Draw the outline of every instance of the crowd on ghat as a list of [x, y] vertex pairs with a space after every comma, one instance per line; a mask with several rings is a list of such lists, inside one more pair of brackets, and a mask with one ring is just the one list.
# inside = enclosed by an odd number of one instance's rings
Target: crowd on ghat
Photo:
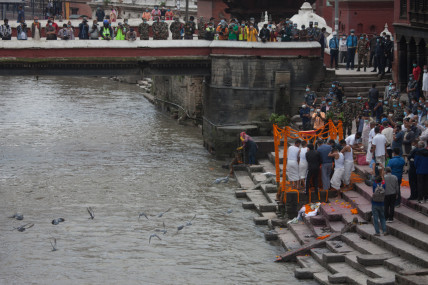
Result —
[[[409, 200], [416, 200], [420, 203], [425, 203], [428, 199], [428, 122], [427, 118], [428, 104], [426, 100], [428, 93], [428, 66], [420, 68], [415, 61], [405, 93], [401, 94], [392, 80], [385, 87], [384, 96], [373, 84], [366, 97], [357, 97], [356, 101], [350, 102], [345, 95], [345, 87], [339, 82], [333, 82], [326, 95], [318, 97], [307, 85], [304, 103], [299, 111], [303, 130], [321, 130], [328, 120], [342, 120], [344, 137], [339, 143], [332, 139], [309, 143], [298, 140], [288, 149], [287, 164], [287, 175], [293, 187], [309, 189], [310, 183], [318, 192], [318, 178], [321, 177], [322, 189], [335, 189], [339, 191], [349, 184], [351, 173], [354, 169], [354, 159], [360, 164], [369, 164], [372, 172], [372, 178], [367, 182], [373, 185], [374, 192], [372, 201], [374, 221], [379, 221], [385, 234], [385, 222], [393, 222], [394, 207], [399, 207], [401, 200], [400, 188], [403, 178], [403, 174], [407, 174], [411, 193]], [[376, 233], [380, 234], [379, 223], [375, 222]], [[384, 193], [376, 196], [383, 189]]]

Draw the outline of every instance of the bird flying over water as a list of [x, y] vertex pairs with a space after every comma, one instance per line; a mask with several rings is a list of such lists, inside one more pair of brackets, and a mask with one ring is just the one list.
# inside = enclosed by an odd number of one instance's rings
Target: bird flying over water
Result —
[[171, 208], [167, 209], [166, 211], [159, 214], [158, 217], [161, 217], [165, 214], [171, 210]]
[[232, 209], [228, 209], [226, 213], [226, 214], [230, 214], [234, 211]]
[[64, 222], [66, 220], [62, 218], [59, 218], [57, 219], [52, 220], [52, 224], [54, 225], [58, 225], [60, 222]]
[[150, 243], [152, 238], [156, 237], [157, 238], [160, 240], [163, 240], [156, 234], [154, 233], [150, 235], [149, 240], [149, 245]]
[[27, 223], [27, 224], [20, 226], [16, 228], [13, 228], [19, 231], [20, 232], [24, 232], [25, 230], [30, 228], [34, 226], [35, 225], [31, 223]]
[[23, 218], [23, 214], [19, 213], [15, 213], [14, 215], [8, 217], [11, 218], [15, 218], [17, 220], [23, 220], [24, 216]]
[[148, 218], [148, 217], [144, 212], [140, 212], [142, 213], [139, 213], [139, 218], [138, 219], [140, 219], [140, 217], [144, 216], [147, 220]]
[[165, 224], [163, 221], [163, 229], [158, 229], [154, 230], [157, 232], [162, 232], [164, 236], [167, 232], [166, 227], [165, 228]]
[[57, 243], [56, 238], [53, 238], [53, 243], [50, 239], [50, 243], [52, 247], [52, 251], [57, 251]]
[[94, 212], [91, 207], [87, 207], [87, 210], [90, 216], [89, 220], [90, 219], [94, 219], [95, 215], [94, 216]]
[[196, 218], [196, 214], [195, 214], [192, 219], [185, 224], [185, 226], [189, 226], [193, 224], [191, 222]]
[[182, 230], [185, 226], [186, 225], [181, 225], [177, 227], [177, 233]]

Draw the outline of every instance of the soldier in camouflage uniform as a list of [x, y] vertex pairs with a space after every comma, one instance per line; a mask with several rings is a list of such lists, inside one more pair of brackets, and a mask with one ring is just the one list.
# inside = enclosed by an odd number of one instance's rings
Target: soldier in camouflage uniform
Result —
[[320, 42], [319, 41], [321, 38], [321, 33], [322, 35], [321, 29], [318, 28], [318, 22], [315, 22], [314, 25], [314, 30], [313, 35], [314, 41]]
[[308, 33], [306, 29], [305, 30], [305, 25], [303, 25], [302, 24], [301, 29], [299, 32], [299, 41], [308, 41]]
[[148, 21], [144, 19], [143, 21], [144, 22], [139, 25], [138, 30], [140, 34], [140, 40], [149, 40], [149, 29], [150, 25], [146, 22]]
[[195, 31], [196, 27], [195, 23], [194, 22], [194, 17], [192, 16], [188, 19], [190, 20], [186, 22], [184, 26], [184, 39], [189, 40], [193, 40], [193, 35]]
[[347, 98], [343, 98], [343, 103], [341, 104], [342, 108], [341, 107], [341, 112], [343, 115], [343, 134], [346, 135], [350, 135], [352, 131], [352, 123], [355, 118], [355, 112], [353, 103], [347, 102]]
[[402, 103], [397, 100], [393, 100], [393, 107], [394, 111], [393, 120], [395, 123], [402, 122], [404, 115], [404, 108]]
[[173, 23], [171, 23], [170, 28], [170, 30], [172, 34], [172, 38], [173, 40], [177, 40], [181, 39], [181, 31], [183, 27], [183, 25], [176, 16]]
[[161, 22], [159, 17], [157, 17], [156, 16], [155, 21], [152, 25], [153, 36], [153, 40], [159, 40], [163, 39], [163, 26]]
[[358, 60], [358, 67], [357, 71], [360, 71], [361, 66], [361, 62], [363, 62], [364, 66], [364, 72], [366, 72], [367, 64], [368, 64], [367, 59], [367, 55], [369, 51], [369, 42], [366, 38], [365, 34], [362, 34], [359, 39], [357, 44]]
[[206, 24], [203, 18], [204, 17], [200, 17], [198, 24], [198, 39], [205, 39], [205, 33], [207, 25]]
[[313, 26], [313, 22], [311, 20], [309, 23], [309, 27], [306, 28], [307, 36], [307, 37], [309, 41], [313, 41], [314, 39], [314, 34], [315, 30]]
[[291, 37], [292, 41], [299, 41], [299, 33], [300, 31], [297, 26], [297, 23], [294, 23], [292, 28], [291, 31]]

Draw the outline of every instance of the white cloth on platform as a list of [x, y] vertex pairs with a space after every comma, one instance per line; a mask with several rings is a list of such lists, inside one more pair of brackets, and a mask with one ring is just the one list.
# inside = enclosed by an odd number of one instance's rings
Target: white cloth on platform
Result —
[[344, 165], [344, 172], [343, 181], [345, 185], [349, 185], [350, 184], [350, 180], [351, 174], [354, 169], [354, 162], [353, 160], [349, 161], [350, 160], [345, 160]]
[[298, 181], [300, 180], [299, 173], [299, 165], [297, 161], [293, 160], [287, 160], [287, 166], [286, 168], [288, 179], [291, 182]]
[[300, 150], [299, 159], [300, 157], [299, 166], [299, 173], [300, 179], [306, 179], [306, 176], [308, 168], [308, 164], [306, 158], [306, 154], [308, 150], [307, 146], [306, 148], [301, 148]]
[[344, 155], [341, 153], [339, 153], [339, 158], [337, 159], [335, 159], [335, 164], [334, 173], [330, 181], [331, 187], [332, 187], [337, 190], [339, 190], [343, 179], [345, 170], [344, 165]]

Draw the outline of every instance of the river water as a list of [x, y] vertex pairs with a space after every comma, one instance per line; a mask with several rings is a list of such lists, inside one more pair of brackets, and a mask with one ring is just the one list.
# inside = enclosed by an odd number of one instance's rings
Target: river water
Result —
[[[0, 284], [264, 284], [304, 284], [293, 278], [294, 265], [273, 263], [275, 256], [285, 250], [277, 245], [266, 242], [263, 237], [263, 228], [253, 225], [252, 218], [256, 213], [242, 209], [240, 201], [234, 197], [234, 183], [213, 185], [213, 179], [227, 175], [220, 162], [212, 158], [202, 146], [201, 131], [197, 128], [181, 126], [154, 108], [142, 95], [139, 86], [116, 83], [99, 77], [76, 77], [0, 77], [0, 198]], [[149, 236], [164, 223], [168, 233], [158, 233], [162, 241], [154, 237], [149, 245]], [[196, 215], [192, 225], [177, 233], [177, 227]], [[12, 228], [33, 222], [35, 226], [21, 233]], [[24, 214], [24, 221], [7, 218], [17, 211]], [[95, 219], [90, 219], [85, 207], [93, 207]], [[64, 218], [65, 222], [55, 225], [50, 224], [53, 218]], [[53, 251], [50, 243], [53, 238], [57, 239], [57, 251]], [[168, 208], [172, 209], [161, 218], [155, 216]], [[137, 217], [142, 210], [148, 215], [149, 219]], [[225, 214], [228, 209], [234, 210], [231, 214]]]

